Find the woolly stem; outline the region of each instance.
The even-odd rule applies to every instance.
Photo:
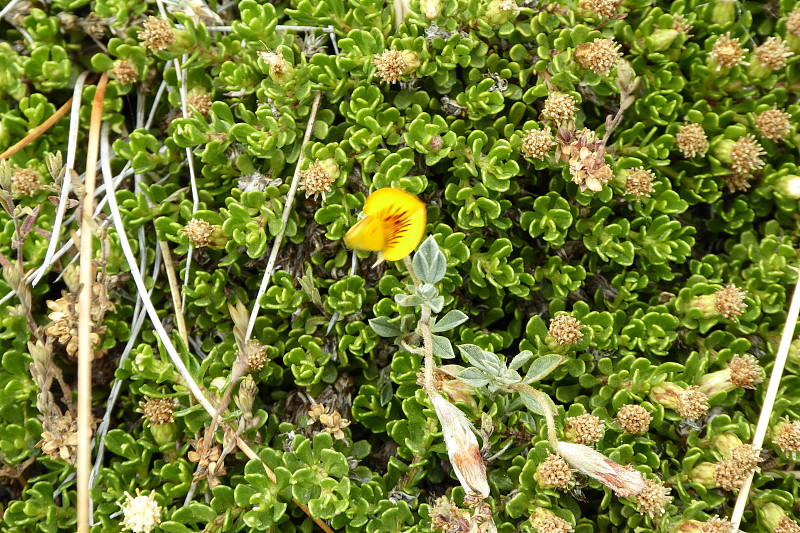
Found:
[[[550,402],[545,394],[525,383],[516,383],[508,386],[513,390],[526,392],[532,395],[537,401],[543,410],[547,428],[548,440],[555,451],[557,448],[557,441],[558,443],[554,414],[550,408]]]

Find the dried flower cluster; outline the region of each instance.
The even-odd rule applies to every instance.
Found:
[[[161,508],[155,501],[155,492],[152,492],[147,496],[140,495],[137,489],[137,496],[134,497],[127,492],[125,492],[126,501],[120,505],[123,517],[121,525],[123,529],[136,533],[150,533],[161,521]]]
[[[62,291],[62,297],[56,300],[47,300],[46,305],[52,311],[47,315],[51,322],[45,329],[45,333],[56,340],[62,345],[66,346],[66,352],[70,357],[75,358],[78,350],[78,312],[77,308],[79,293]],[[106,350],[98,347],[101,343],[100,335],[104,334],[107,328],[102,322],[106,311],[114,311],[114,306],[108,298],[106,285],[102,281],[93,285],[93,296],[91,306],[91,315],[92,330],[90,334],[90,343],[95,346],[94,357],[99,358],[106,354]],[[104,277],[101,273],[100,280]]]
[[[373,64],[376,70],[376,74],[380,79],[386,83],[398,83],[407,70],[407,65],[402,53],[394,48],[390,50],[386,50],[380,54],[373,55]]]
[[[792,54],[784,40],[779,37],[771,36],[766,39],[766,41],[755,49],[754,54],[755,59],[762,65],[771,70],[776,70],[785,67],[786,61]]]
[[[139,39],[145,47],[157,52],[165,50],[171,46],[175,40],[173,28],[167,20],[151,16],[142,23],[143,30],[139,31],[137,35]]]
[[[284,57],[281,53],[260,51],[256,54],[262,59],[263,59],[268,66],[271,74],[276,76],[280,76],[287,72],[289,68],[289,66]]]
[[[773,531],[773,533],[800,533],[800,525],[796,522],[787,516],[783,516],[777,526]]]
[[[791,130],[790,115],[781,109],[775,108],[756,115],[756,125],[762,137],[773,140],[779,140],[788,135]]]
[[[467,509],[461,509],[446,496],[439,497],[431,507],[430,512],[432,529],[439,530],[443,533],[491,533],[496,531],[491,515],[491,511],[486,503],[478,501],[470,502],[471,496],[467,495],[465,499],[465,506],[474,502],[474,509],[472,515]]]
[[[139,410],[145,417],[151,425],[163,425],[171,423],[174,421],[173,413],[178,403],[177,399],[173,398],[147,398],[139,403]]]
[[[602,140],[597,138],[596,133],[586,128],[580,131],[559,128],[557,135],[556,159],[569,163],[569,170],[572,177],[572,181],[578,185],[582,191],[589,190],[593,192],[600,192],[603,187],[613,176],[613,171],[605,161],[606,147]]]
[[[800,421],[790,421],[787,415],[784,422],[779,425],[777,433],[773,439],[773,442],[785,453],[795,454],[800,451]]]
[[[67,412],[64,416],[47,421],[43,425],[44,429],[41,436],[41,440],[35,446],[42,449],[43,453],[47,454],[54,460],[61,460],[65,461],[71,465],[74,465],[77,458],[77,447],[78,443],[77,424],[77,419],[74,418],[71,413]]]
[[[671,29],[675,30],[682,33],[688,34],[692,29],[692,25],[682,14],[677,14],[673,16],[673,23]]]
[[[729,32],[719,37],[719,38],[714,44],[710,53],[711,58],[716,62],[719,68],[733,68],[741,63],[743,52],[741,45],[738,40],[731,37]]]
[[[621,0],[582,0],[580,4],[581,8],[595,13],[599,17],[604,18],[612,17],[617,13]]]
[[[550,132],[550,127],[540,130],[532,130],[527,132],[522,142],[522,152],[526,157],[543,160],[546,159],[551,148],[555,143]]]
[[[755,385],[763,381],[763,371],[755,357],[749,354],[743,355],[735,354],[732,358],[729,364],[730,376],[730,381],[736,386],[741,388],[756,389]]]
[[[558,125],[562,125],[574,119],[576,108],[575,99],[569,94],[558,92],[553,92],[548,95],[541,113],[545,116],[553,121]]]
[[[604,425],[601,419],[594,415],[587,413],[576,417],[568,417],[566,420],[565,435],[568,435],[569,441],[579,444],[593,444],[597,442],[602,438]]]
[[[247,368],[251,371],[260,371],[269,359],[268,348],[266,345],[262,345],[257,339],[251,339],[247,344]]]
[[[709,143],[701,125],[688,123],[683,126],[675,137],[676,141],[676,146],[679,148],[686,158],[692,158],[698,155],[704,155],[709,146]]]
[[[732,284],[726,286],[715,293],[715,307],[720,315],[728,319],[732,319],[742,314],[747,306],[744,299],[748,293]]]
[[[666,507],[673,498],[669,496],[671,489],[664,486],[663,482],[655,479],[646,479],[644,489],[636,496],[637,504],[637,508],[640,513],[649,515],[652,519],[664,513]]]
[[[212,100],[209,94],[205,90],[199,89],[194,89],[187,95],[187,99],[186,101],[187,105],[195,109],[198,113],[204,117],[208,116],[211,110]]]
[[[543,487],[566,490],[574,484],[573,471],[562,457],[548,453],[547,459],[539,465],[534,476],[538,484]]]
[[[786,25],[786,29],[789,34],[800,37],[800,7],[795,7],[789,14],[787,18]]]
[[[18,195],[31,196],[35,194],[40,188],[40,180],[38,172],[32,168],[21,168],[15,170],[12,176],[12,189],[14,193]]]
[[[114,65],[112,71],[112,75],[122,84],[129,84],[134,83],[138,80],[139,73],[134,64],[130,61],[126,59],[121,59],[114,62]]]
[[[308,413],[310,419],[309,424],[319,421],[323,427],[322,431],[331,434],[336,440],[346,440],[346,435],[342,430],[350,425],[350,421],[343,418],[337,410],[329,414],[330,408],[322,404],[312,404]]]
[[[648,431],[650,422],[652,421],[652,416],[645,408],[640,405],[632,404],[628,404],[621,407],[617,413],[616,420],[620,425],[625,433],[630,434],[642,434]]]
[[[615,67],[622,55],[619,51],[620,44],[610,38],[598,38],[590,43],[586,43],[578,46],[574,54],[575,59],[582,69],[593,71],[596,74],[606,76]]]
[[[305,191],[306,197],[329,193],[337,175],[332,175],[318,160],[309,166],[303,173],[301,177],[301,186]]]
[[[718,486],[729,491],[738,491],[741,487],[747,477],[758,468],[758,464],[761,460],[760,455],[760,451],[749,444],[745,444],[734,449],[730,457],[722,460],[716,464],[714,472],[715,481]]]
[[[532,515],[530,520],[537,533],[572,533],[574,530],[572,525],[567,521],[559,517],[550,511],[543,509],[537,509]]]
[[[188,238],[191,244],[196,248],[200,248],[208,246],[212,241],[212,237],[214,230],[213,225],[205,220],[192,218],[185,226],[182,231]]]
[[[582,326],[579,320],[569,315],[562,314],[553,318],[550,323],[549,334],[554,340],[556,344],[562,346],[578,344],[583,339]]]
[[[655,174],[650,170],[645,170],[642,166],[637,169],[633,169],[627,176],[625,184],[625,193],[635,196],[638,200],[644,197],[649,197],[653,189],[653,182],[655,179]]]
[[[698,419],[705,415],[708,410],[708,398],[697,386],[690,386],[679,395],[676,410],[682,417],[693,420]]]

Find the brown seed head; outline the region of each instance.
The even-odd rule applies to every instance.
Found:
[[[715,308],[722,316],[728,319],[732,319],[737,316],[740,316],[747,307],[744,301],[747,292],[731,284],[721,289],[715,293]]]
[[[763,372],[757,360],[754,356],[749,354],[743,355],[735,354],[729,364],[730,374],[730,382],[741,388],[756,389],[755,385],[763,381]]]
[[[570,523],[552,513],[536,513],[531,518],[531,523],[538,533],[572,533],[574,530]]]
[[[779,140],[786,136],[791,130],[790,115],[781,109],[775,108],[756,115],[756,125],[762,137],[774,140]]]
[[[642,434],[648,431],[650,422],[652,421],[652,417],[648,411],[640,405],[633,404],[629,404],[621,407],[618,412],[616,419],[626,434]]]
[[[771,70],[776,70],[785,67],[787,58],[791,56],[792,54],[785,41],[779,37],[772,36],[767,38],[765,42],[756,48],[754,55],[755,59],[762,65]]]
[[[578,319],[566,314],[561,314],[552,319],[549,328],[549,335],[555,340],[556,344],[561,346],[574,344],[578,344],[583,338],[583,334],[581,331],[582,326]]]
[[[211,238],[214,230],[213,225],[206,221],[201,219],[196,219],[192,218],[184,227],[182,231],[186,234],[189,240],[194,247],[199,248],[207,246],[211,243]]]
[[[548,451],[548,456],[546,460],[539,465],[534,476],[538,484],[542,487],[560,489],[565,490],[574,485],[574,478],[573,474],[574,470],[570,469],[566,461],[561,456],[550,454]]]
[[[151,425],[162,425],[172,423],[174,420],[173,413],[178,403],[177,399],[171,398],[147,398],[139,403],[139,412],[143,413],[145,417]]]
[[[71,414],[68,411],[63,417],[61,416],[52,420],[45,420],[43,426],[42,439],[34,446],[41,448],[44,453],[49,455],[51,459],[56,460],[61,459],[74,466],[77,455],[77,447],[78,443],[77,428],[77,420],[72,418]]]
[[[522,152],[526,157],[544,160],[547,156],[551,148],[555,143],[551,135],[549,127],[541,130],[530,130],[523,139],[522,144]]]
[[[112,70],[112,75],[122,84],[131,84],[137,81],[139,73],[134,64],[126,59],[121,59],[114,62],[114,66]]]
[[[786,27],[788,33],[796,36],[800,37],[800,7],[795,7],[789,14],[787,18]]]
[[[727,68],[731,68],[741,63],[743,51],[738,40],[731,38],[730,31],[720,37],[714,44],[710,53],[711,57],[720,67]]]
[[[614,68],[622,55],[619,51],[620,44],[609,38],[598,38],[590,43],[585,43],[577,47],[574,56],[580,67],[586,70],[590,70],[599,75],[608,75],[612,68]]]
[[[701,533],[734,533],[734,530],[732,522],[717,517],[713,517],[701,525]]]
[[[800,526],[793,520],[787,516],[783,516],[775,529],[774,529],[773,533],[800,533]]]
[[[575,443],[587,445],[596,443],[602,438],[604,425],[602,421],[596,416],[588,413],[575,417],[570,417],[566,419],[566,432],[571,434],[570,440]]]
[[[664,513],[666,505],[673,499],[669,496],[671,489],[664,486],[662,481],[654,479],[645,479],[645,487],[637,496],[637,508],[640,513],[648,515],[653,518]]]
[[[377,76],[382,79],[385,83],[395,83],[400,81],[407,68],[407,64],[401,52],[395,49],[390,50],[386,50],[382,53],[373,55],[373,65],[375,66]]]
[[[680,393],[676,410],[682,417],[694,420],[698,419],[705,415],[708,410],[708,397],[696,386],[691,386]]]
[[[175,41],[175,36],[172,27],[168,21],[164,19],[151,16],[143,22],[143,30],[138,32],[137,36],[145,47],[157,52],[165,50]]]
[[[574,118],[576,107],[574,98],[567,94],[559,92],[552,92],[546,99],[542,112],[544,116],[553,120],[558,126],[570,121]]]
[[[335,411],[330,414],[321,414],[319,418],[320,422],[324,425],[323,431],[332,435],[336,440],[343,440],[347,437],[342,430],[350,425],[350,421],[341,417],[339,411]]]
[[[17,195],[31,196],[39,190],[40,184],[40,179],[37,171],[32,168],[21,168],[15,170],[12,175],[12,191]]]
[[[639,199],[643,197],[649,197],[654,188],[652,184],[655,179],[655,174],[651,171],[640,167],[637,169],[633,169],[628,175],[626,179],[626,194],[630,194]]]
[[[704,155],[709,146],[709,143],[701,125],[699,124],[692,124],[686,123],[675,137],[676,144],[686,158],[691,158],[697,155]]]
[[[306,197],[319,194],[324,194],[330,191],[335,178],[328,173],[318,159],[316,162],[310,165],[308,169],[302,174],[301,181],[302,188],[305,190]]]
[[[582,0],[579,6],[583,9],[594,12],[599,17],[611,17],[617,13],[618,7],[621,2],[620,0]]]
[[[248,354],[247,359],[247,366],[250,371],[260,371],[269,359],[268,350],[267,346],[263,345],[257,340],[250,340],[247,344],[247,350]]]
[[[742,485],[746,476],[738,465],[731,459],[724,459],[715,465],[714,476],[717,486],[729,491],[738,492]]]
[[[762,461],[760,454],[760,450],[751,444],[744,444],[732,450],[731,459],[747,476],[758,468],[758,463]]]
[[[787,416],[785,422],[781,425],[773,441],[784,453],[795,453],[800,452],[800,421],[796,421],[790,422]]]
[[[205,91],[200,89],[196,89],[191,91],[187,97],[187,105],[194,108],[204,117],[208,117],[212,103],[211,96]]]

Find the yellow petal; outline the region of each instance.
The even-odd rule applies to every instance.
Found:
[[[368,216],[355,224],[347,233],[344,239],[345,243],[348,247],[361,250],[380,251],[384,249],[385,245],[385,235],[383,226],[380,220],[374,216]]]

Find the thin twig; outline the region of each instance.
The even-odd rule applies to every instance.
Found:
[[[181,300],[180,291],[174,265],[168,244],[164,241],[159,240],[159,246],[164,260],[164,264],[169,284],[177,324],[180,336],[187,348],[189,345],[185,319],[183,315],[183,305]]]
[[[0,11],[0,19],[1,19],[14,8],[18,4],[20,0],[12,0],[1,10]]]
[[[171,340],[163,325],[150,297],[130,246],[116,199],[114,195],[109,195],[109,207],[116,228],[120,246],[127,262],[133,279],[148,315],[170,359],[194,398],[200,403],[209,415],[213,415],[216,409],[204,394],[190,373]],[[245,441],[240,436],[237,440],[237,446],[250,459],[255,459],[261,462],[269,479],[274,483],[278,480],[273,471],[265,464]],[[103,176],[107,186],[111,186],[112,174],[109,161],[110,150],[107,142],[108,134],[103,135],[102,151],[104,155],[101,161]],[[292,501],[322,529],[327,533],[335,533],[324,521],[314,517],[306,506],[293,499]],[[107,122],[103,127],[108,128]]]
[[[91,228],[93,224],[92,214],[93,208],[96,170],[104,97],[108,80],[108,75],[105,71],[99,80],[94,97],[90,123],[81,225],[83,232],[80,245],[81,253],[79,281],[81,285],[79,301],[78,350],[78,431],[77,474],[78,481],[77,508],[77,525],[79,533],[90,533],[89,501],[89,482],[91,467],[91,427],[92,423],[91,402],[91,364],[94,349],[91,340],[91,313],[94,279],[92,264],[93,233]]]
[[[300,178],[300,171],[303,161],[303,149],[310,139],[319,105],[322,93],[318,90],[315,95],[309,119],[302,144],[289,192],[288,192],[282,218],[283,222],[281,229],[276,237],[272,247],[265,272],[255,300],[246,332],[245,339],[250,339],[260,307],[260,299],[266,291],[269,283],[280,246],[288,224],[288,219],[292,211],[294,199],[298,186]]]
[[[64,104],[50,117],[25,137],[0,155],[0,159],[6,159],[14,155],[23,149],[34,140],[43,134],[62,118],[70,111],[73,101],[73,97],[69,97],[71,98]]]
[[[753,441],[753,445],[757,450],[762,446],[769,426],[783,371],[785,366],[800,312],[800,274],[798,276],[782,336],[776,356]],[[738,530],[748,498],[754,473],[752,471],[745,479],[739,492],[731,518],[734,530]]]
[[[68,143],[64,176],[61,188],[58,207],[46,253],[42,266],[38,270],[31,283],[35,287],[52,264],[53,255],[60,240],[62,223],[68,201],[68,196],[72,186],[72,174],[74,170],[74,163],[77,150],[81,102],[84,83],[90,71],[84,71],[78,77],[73,92],[73,100],[78,103],[72,107],[69,130]]]

